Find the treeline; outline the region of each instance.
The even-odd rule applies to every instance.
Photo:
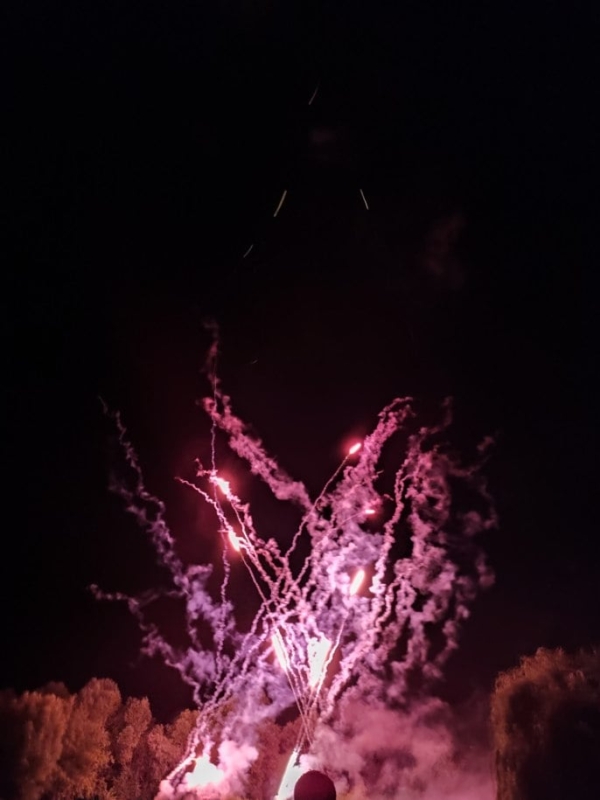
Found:
[[[163,779],[180,761],[184,754],[189,735],[196,722],[198,711],[184,710],[169,724],[160,724],[153,718],[148,698],[123,698],[113,680],[93,678],[77,693],[71,694],[63,684],[51,683],[40,689],[17,695],[12,689],[0,691],[0,800],[153,800]],[[250,767],[246,781],[246,796],[253,798],[274,796],[278,780],[296,740],[298,726],[294,721],[282,727],[267,718],[257,726],[257,745],[259,756]]]
[[[61,684],[49,684],[41,689],[18,695],[11,690],[0,691],[0,799],[5,800],[76,800],[80,798],[117,798],[121,800],[143,800],[154,797],[160,781],[178,762],[182,755],[190,732],[195,723],[197,712],[185,710],[170,724],[163,725],[154,721],[148,699],[127,698],[124,702],[117,686],[112,680],[95,678],[73,695]]]
[[[497,800],[597,800],[600,796],[600,651],[567,654],[562,650],[539,649],[534,656],[523,658],[519,666],[499,675],[492,698],[491,718],[496,760]]]
[[[147,698],[123,700],[116,684],[112,680],[95,678],[73,695],[60,683],[18,695],[13,690],[0,691],[0,800],[153,800],[162,779],[179,763],[199,711],[184,710],[169,725],[154,721]],[[519,666],[499,676],[491,699],[491,724],[493,736],[498,800],[594,800],[600,797],[600,651],[570,655],[560,650],[540,650],[533,656],[524,658]],[[258,725],[256,745],[259,755],[248,771],[244,794],[248,798],[272,797],[297,736],[297,721],[281,727],[267,718]]]

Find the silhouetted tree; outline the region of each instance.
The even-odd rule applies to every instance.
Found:
[[[591,800],[600,796],[600,652],[569,654],[559,649],[554,651],[540,649],[534,656],[523,659],[519,667],[501,674],[497,680],[492,702],[492,718],[496,758],[498,800]]]

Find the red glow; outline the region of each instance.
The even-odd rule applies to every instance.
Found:
[[[228,481],[223,478],[219,476],[213,476],[212,481],[222,492],[226,497],[230,497],[231,493],[231,489],[229,481]]]
[[[358,452],[361,448],[362,447],[362,443],[358,442],[353,445],[349,448],[348,455],[353,455]]]
[[[241,543],[238,537],[231,528],[228,532],[228,537],[231,544],[233,548],[236,552],[240,552],[241,548]]]

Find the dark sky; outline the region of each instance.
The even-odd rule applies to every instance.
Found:
[[[8,640],[0,670],[0,684],[25,689],[59,678],[76,688],[93,675],[112,675],[128,693],[149,693],[163,711],[185,700],[185,694],[160,666],[138,659],[136,628],[122,609],[96,604],[86,589],[93,582],[115,589],[146,585],[155,575],[142,539],[106,489],[116,454],[98,396],[122,411],[155,490],[167,499],[181,544],[194,552],[195,511],[172,481],[206,445],[206,425],[194,401],[206,390],[200,372],[206,342],[201,321],[212,315],[222,327],[222,375],[241,415],[253,424],[284,465],[316,489],[332,470],[347,432],[368,430],[383,403],[410,393],[427,414],[448,394],[455,396],[458,430],[465,445],[490,432],[499,436],[489,475],[502,526],[485,544],[497,576],[497,586],[479,601],[448,674],[449,694],[464,695],[540,645],[586,646],[600,639],[598,546],[594,494],[597,471],[594,229],[597,224],[595,97],[597,17],[559,4],[254,0],[184,3],[32,3],[7,5],[7,201],[4,283],[6,362],[3,607]],[[276,219],[272,215],[285,189],[287,198]]]

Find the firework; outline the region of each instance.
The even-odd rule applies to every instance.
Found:
[[[139,596],[96,594],[125,601],[141,626],[145,653],[158,654],[191,685],[201,712],[185,758],[162,784],[173,796],[194,790],[200,798],[206,786],[236,787],[253,755],[256,723],[295,705],[299,720],[299,735],[276,797],[289,798],[301,755],[311,753],[318,727],[338,725],[344,704],[359,699],[390,708],[403,702],[416,675],[425,682],[435,679],[457,644],[457,633],[478,590],[491,583],[491,575],[473,535],[495,525],[494,509],[480,471],[481,461],[466,467],[442,444],[451,419],[448,405],[441,423],[429,428],[416,426],[410,398],[396,399],[381,411],[371,435],[355,443],[316,499],[312,499],[304,484],[289,477],[238,417],[214,372],[210,372],[212,393],[202,404],[212,427],[211,464],[206,468],[199,463],[194,480],[179,480],[213,509],[222,538],[223,581],[217,594],[209,589],[212,564],[183,564],[176,552],[175,543],[165,521],[163,504],[146,490],[136,456],[117,417],[120,437],[133,482],[113,486],[151,538],[160,561],[170,572],[172,584],[165,592],[184,601],[188,646],[182,650],[169,643],[150,619],[150,607],[162,595],[155,591]],[[236,495],[229,480],[219,474],[216,441],[220,436],[278,501],[294,504],[301,514],[300,526],[288,532],[284,546],[262,536],[255,526],[249,504]],[[241,631],[235,620],[230,559],[242,560],[256,594],[258,610],[248,628]],[[380,466],[383,448],[393,441],[406,443],[386,489]],[[471,498],[468,509],[453,501],[451,487],[461,484],[461,497]],[[210,762],[217,742],[220,763]],[[200,628],[211,630],[209,638],[200,636]],[[300,548],[302,538],[311,546]]]

